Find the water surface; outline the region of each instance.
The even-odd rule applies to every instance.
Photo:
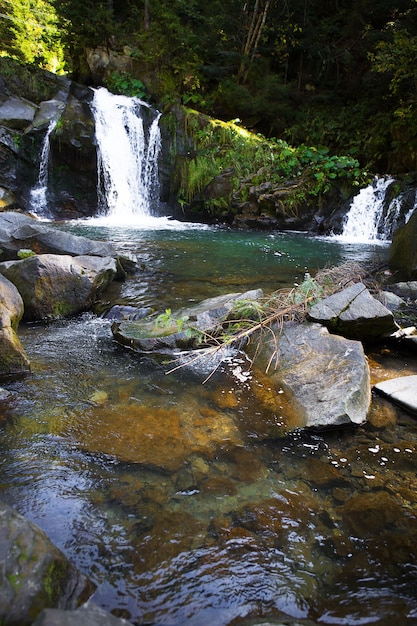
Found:
[[[169,365],[136,355],[112,341],[109,321],[89,312],[70,320],[21,326],[20,335],[32,363],[33,373],[28,379],[6,385],[16,396],[1,412],[0,497],[39,525],[62,550],[98,586],[93,601],[136,624],[186,626],[247,624],[284,615],[311,619],[323,624],[417,624],[416,558],[417,554],[417,497],[416,458],[417,424],[413,418],[375,397],[369,424],[363,428],[282,436],[279,422],[288,407],[272,398],[267,378],[240,358],[214,373],[204,385],[198,375],[182,368],[167,376]],[[64,228],[98,238],[109,238],[121,249],[138,257],[138,271],[103,297],[102,308],[116,301],[150,306],[161,311],[220,294],[260,287],[269,292],[302,280],[305,272],[348,260],[370,261],[376,249],[379,263],[387,252],[384,247],[357,246],[309,238],[301,234],[243,233],[220,228],[190,228],[171,224],[169,228],[122,229],[111,226],[71,225]],[[400,373],[417,373],[416,360],[404,355],[400,362],[384,348],[370,355],[374,379]]]

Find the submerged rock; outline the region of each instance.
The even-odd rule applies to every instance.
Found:
[[[92,602],[88,602],[75,610],[67,611],[51,608],[43,610],[38,617],[31,626],[128,626],[132,623],[122,618],[117,618],[110,613],[93,604]]]
[[[24,308],[23,301],[16,287],[8,280],[0,274],[0,378],[25,374],[29,372],[30,368],[30,364],[18,337],[16,333],[18,325],[23,314]]]
[[[41,611],[46,608],[74,609],[87,600],[94,590],[94,586],[70,563],[59,549],[53,545],[40,528],[26,519],[4,503],[0,502],[0,624],[25,626],[31,624]]]
[[[0,273],[16,286],[24,302],[24,319],[28,321],[48,318],[65,317],[89,309],[102,291],[106,288],[116,275],[116,263],[113,258],[107,257],[55,255],[46,254],[30,256],[19,261],[11,261],[0,263]]]
[[[309,312],[309,319],[323,324],[331,331],[353,339],[366,340],[377,338],[393,332],[397,329],[392,312],[372,296],[364,284],[356,283],[342,291],[334,294],[312,306]]]
[[[361,343],[330,334],[327,329],[317,324],[286,324],[281,332],[277,327],[275,339],[260,345],[258,360],[266,366],[270,364],[269,376],[279,404],[279,393],[283,390],[290,392],[297,418],[292,417],[291,429],[304,428],[324,428],[351,424],[356,425],[362,424],[366,421],[371,399],[369,367]]]

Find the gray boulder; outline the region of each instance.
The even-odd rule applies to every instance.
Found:
[[[22,317],[24,309],[23,301],[17,289],[11,282],[0,274],[0,378],[5,378],[25,374],[29,372],[30,368],[30,364],[18,337],[16,333],[19,322]]]
[[[116,256],[115,248],[109,243],[91,240],[85,237],[77,236],[46,225],[27,215],[16,212],[5,212],[0,214],[0,247],[3,251],[3,256],[8,253],[8,258],[15,258],[18,251],[23,248],[31,249],[40,254],[45,253],[80,255],[111,256]]]
[[[4,503],[0,502],[0,623],[6,626],[25,626],[31,624],[42,610],[49,607],[64,609],[74,609],[86,601],[94,591],[94,586],[70,563],[59,549],[51,543],[43,531]]]
[[[75,610],[69,611],[65,611],[57,609],[44,609],[37,619],[33,622],[32,626],[128,626],[132,623],[122,618],[116,617],[95,605],[90,601]]]
[[[269,374],[272,385],[277,394],[277,407],[280,401],[279,392],[283,390],[290,395],[290,402],[295,414],[289,427],[294,428],[325,428],[350,424],[359,425],[366,421],[371,399],[369,367],[361,343],[331,334],[322,325],[306,323],[304,324],[290,323],[284,325],[283,329],[275,328],[275,339],[270,341],[261,341],[256,362],[264,366],[270,365]]]
[[[308,316],[310,320],[324,324],[330,331],[350,338],[362,340],[372,340],[394,332],[398,328],[395,324],[392,312],[372,296],[364,284],[356,283],[349,287],[327,298],[312,306]]]
[[[110,283],[116,275],[116,261],[110,257],[55,255],[46,254],[30,256],[19,261],[11,261],[0,263],[0,273],[16,286],[24,302],[24,313],[23,317],[26,321],[69,316],[90,309],[99,295]]]
[[[4,101],[4,102],[0,104],[0,125],[4,125],[16,129],[25,129],[33,120],[38,108],[34,103],[19,97],[11,96]]]

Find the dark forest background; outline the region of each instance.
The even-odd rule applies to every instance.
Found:
[[[89,51],[99,49],[109,54],[128,56],[133,62],[128,70],[108,72],[102,82],[114,91],[133,95],[137,92],[162,106],[180,103],[224,120],[239,119],[242,125],[267,137],[281,138],[293,144],[325,145],[331,152],[352,155],[365,167],[381,172],[405,173],[417,169],[417,1],[413,0],[230,0],[40,0],[0,0],[0,54],[56,73],[67,73],[76,81],[88,84],[95,83],[87,60]]]

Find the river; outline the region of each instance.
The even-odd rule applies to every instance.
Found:
[[[1,417],[0,497],[42,528],[59,548],[98,586],[93,601],[138,625],[173,626],[230,626],[268,623],[280,617],[307,618],[322,624],[417,624],[416,558],[417,554],[417,424],[414,418],[374,396],[369,423],[362,428],[279,436],[277,410],[269,408],[267,380],[259,382],[259,394],[250,385],[251,372],[245,360],[219,370],[205,383],[194,373],[180,369],[167,375],[170,365],[141,357],[113,342],[109,320],[93,312],[69,320],[21,325],[19,335],[32,363],[32,376],[6,385],[16,395]],[[243,233],[223,228],[183,225],[156,220],[146,228],[85,224],[64,225],[69,231],[112,240],[119,250],[136,255],[139,270],[105,294],[99,308],[104,311],[113,302],[149,306],[161,312],[224,293],[261,287],[267,292],[302,281],[305,272],[349,260],[384,261],[387,251],[386,245],[356,245],[297,234]],[[417,359],[378,347],[369,357],[374,381],[396,373],[417,373]]]

